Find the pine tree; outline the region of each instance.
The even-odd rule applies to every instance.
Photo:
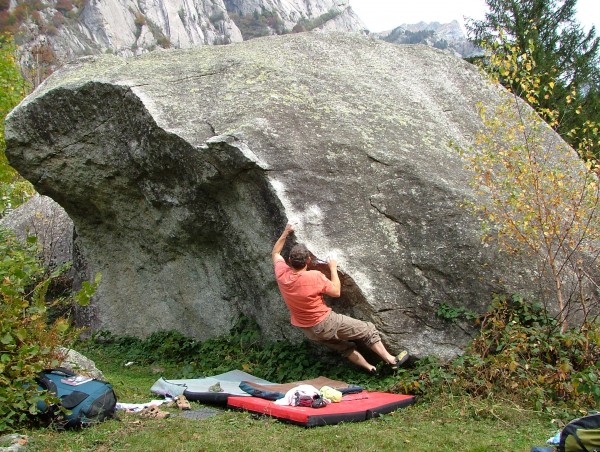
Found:
[[[577,0],[485,0],[489,10],[483,20],[469,20],[467,26],[469,38],[474,44],[487,49],[503,35],[503,39],[509,39],[519,53],[524,54],[529,47],[535,49],[531,62],[533,74],[539,76],[542,85],[554,84],[553,93],[541,93],[538,109],[558,110],[560,119],[555,128],[566,141],[575,146],[583,139],[581,135],[585,134],[583,125],[587,119],[597,123],[600,119],[600,38],[596,37],[596,31],[594,26],[586,33],[575,18]],[[501,82],[518,94],[518,80],[501,80]],[[593,150],[596,157],[600,156],[600,149]]]

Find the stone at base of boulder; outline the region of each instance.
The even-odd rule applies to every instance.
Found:
[[[15,434],[10,434],[4,435],[0,437],[0,451],[5,452],[13,452],[26,450],[26,447],[29,441],[27,436],[14,433]]]
[[[98,369],[93,361],[75,350],[61,347],[58,352],[61,357],[62,357],[60,366],[69,370],[77,374],[85,375],[100,380],[104,380],[104,374]]]

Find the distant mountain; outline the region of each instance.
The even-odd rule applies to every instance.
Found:
[[[422,22],[415,24],[403,24],[391,30],[373,34],[384,41],[396,44],[423,44],[435,47],[442,50],[450,51],[463,58],[473,57],[481,54],[481,50],[468,41],[458,21],[453,21],[446,24],[435,22],[428,23]]]

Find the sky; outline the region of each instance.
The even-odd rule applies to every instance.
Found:
[[[377,32],[390,30],[404,23],[411,24],[421,22],[434,22],[447,23],[455,20],[464,25],[464,16],[476,19],[483,19],[487,8],[485,0],[349,0],[349,4],[371,32]],[[596,28],[596,36],[600,36],[600,0],[577,0],[577,21],[587,29],[593,24]]]

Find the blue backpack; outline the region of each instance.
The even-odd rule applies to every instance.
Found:
[[[41,371],[37,376],[38,389],[47,391],[60,399],[60,406],[68,410],[66,414],[57,406],[49,406],[41,399],[36,406],[40,412],[59,422],[60,426],[65,428],[74,427],[79,427],[103,421],[114,416],[117,399],[111,384],[100,380],[83,378],[64,368],[59,368]]]

